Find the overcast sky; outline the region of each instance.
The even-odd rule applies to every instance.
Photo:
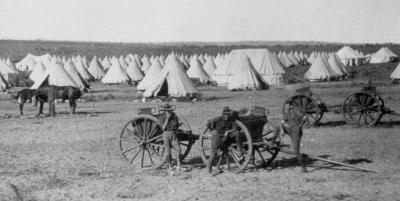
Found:
[[[126,42],[212,41],[276,40],[345,42],[360,43],[391,42],[400,43],[400,0],[252,0],[0,0],[0,39],[35,39],[93,41]]]

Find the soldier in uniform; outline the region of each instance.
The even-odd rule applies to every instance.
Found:
[[[237,151],[239,158],[242,158],[241,138],[238,126],[235,121],[238,119],[238,113],[235,111],[229,109],[229,107],[224,107],[223,110],[222,115],[208,121],[207,126],[211,131],[212,135],[211,136],[211,150],[209,158],[207,164],[207,170],[211,175],[212,171],[212,163],[218,153],[218,149],[221,149],[223,151],[227,151],[227,148],[232,140],[231,139],[235,140],[237,144]]]
[[[282,134],[282,136],[287,134],[288,135],[289,135],[291,139],[293,152],[289,151],[288,152],[292,154],[296,155],[297,159],[301,166],[302,170],[302,172],[307,172],[306,166],[303,162],[303,154],[301,154],[300,149],[301,140],[303,133],[303,126],[305,122],[306,116],[300,112],[302,111],[296,107],[295,107],[288,117],[282,121],[280,129]]]
[[[170,106],[167,102],[166,104],[162,105],[160,111],[164,111],[160,118],[161,124],[162,122],[163,136],[163,141],[165,149],[166,152],[164,156],[163,161],[167,160],[169,168],[170,169],[172,168],[171,161],[171,148],[175,149],[176,153],[177,166],[177,170],[183,170],[181,163],[182,154],[181,153],[180,142],[177,136],[176,132],[180,124],[178,118],[174,112],[173,113],[174,110],[171,105]]]

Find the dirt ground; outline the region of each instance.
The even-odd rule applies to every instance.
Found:
[[[96,84],[84,98],[91,101],[78,102],[77,114],[73,116],[68,114],[68,104],[56,104],[58,115],[53,118],[33,118],[38,109],[26,104],[25,111],[26,116],[0,119],[1,136],[0,147],[0,200],[29,200],[34,201],[51,200],[208,200],[400,200],[400,137],[400,117],[387,115],[382,119],[382,123],[375,127],[363,128],[345,124],[340,114],[328,113],[324,116],[319,127],[306,129],[302,143],[302,152],[315,155],[322,155],[334,160],[376,170],[378,173],[365,172],[316,161],[308,161],[309,173],[300,173],[300,169],[292,156],[280,153],[270,168],[248,169],[239,174],[225,172],[213,177],[208,175],[200,158],[200,149],[197,142],[184,163],[193,169],[187,172],[177,172],[171,176],[167,170],[141,170],[135,165],[130,165],[123,159],[118,146],[118,137],[123,127],[136,113],[138,108],[156,106],[161,103],[138,103],[134,101],[136,94],[134,88],[127,86],[104,86]],[[230,92],[223,88],[205,88],[200,88],[203,96],[202,100],[197,102],[176,102],[177,113],[188,120],[194,133],[202,134],[207,120],[218,115],[224,105],[236,109],[252,105],[265,107],[270,110],[269,119],[277,120],[281,118],[282,103],[294,92],[285,87],[275,88],[263,91]],[[359,89],[346,83],[340,84],[336,83],[333,88],[330,84],[315,85],[312,89],[329,105],[341,104],[346,96]],[[396,111],[400,111],[400,85],[387,85],[379,87],[387,106]],[[8,114],[18,115],[16,101],[9,98],[7,94],[0,94],[0,115]]]

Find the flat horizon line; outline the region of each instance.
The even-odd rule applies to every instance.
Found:
[[[388,44],[395,45],[400,45],[400,43],[388,42],[380,42],[370,43],[372,42],[361,43],[351,42],[353,43],[339,42],[318,41],[286,40],[247,40],[239,41],[241,40],[235,41],[175,41],[153,42],[123,42],[101,41],[88,41],[70,40],[34,39],[14,39],[2,38],[0,41],[13,41],[36,42],[54,42],[77,43],[93,43],[116,44],[139,44],[162,45],[174,45],[172,44],[181,45],[241,45],[262,46],[266,46],[271,45],[269,46],[286,45],[310,44],[319,45],[323,44],[340,45],[367,45],[365,44],[380,45]]]

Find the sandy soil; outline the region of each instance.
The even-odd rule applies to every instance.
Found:
[[[200,147],[196,144],[185,161],[187,166],[194,167],[190,172],[177,172],[172,176],[165,170],[141,170],[135,165],[129,165],[122,157],[118,147],[118,136],[124,124],[134,116],[138,108],[156,106],[160,103],[134,103],[135,91],[128,86],[113,86],[105,87],[96,84],[91,94],[85,94],[86,99],[97,100],[78,103],[77,114],[73,116],[68,114],[68,104],[57,104],[57,118],[32,118],[37,109],[27,105],[25,109],[26,117],[0,119],[1,136],[0,147],[0,200],[183,200],[400,200],[400,150],[399,145],[400,117],[386,115],[378,127],[362,128],[344,124],[342,115],[329,113],[323,117],[321,126],[305,130],[305,134],[302,144],[302,152],[317,155],[326,155],[330,159],[377,170],[378,174],[358,171],[317,161],[308,161],[310,173],[301,173],[292,156],[280,153],[270,168],[247,169],[241,174],[225,172],[214,177],[207,175],[200,159]],[[177,113],[187,119],[191,125],[194,133],[201,133],[207,120],[219,114],[224,105],[237,109],[246,106],[255,105],[269,108],[270,112],[269,118],[277,120],[281,116],[280,112],[283,101],[287,99],[292,92],[284,87],[263,91],[230,92],[222,88],[201,88],[203,95],[203,101],[191,103],[176,103]],[[314,87],[313,91],[329,104],[341,103],[347,95],[359,89],[343,85],[334,88],[324,85]],[[400,86],[389,85],[380,88],[384,98],[391,109],[400,111]],[[16,101],[3,94],[0,97],[0,109],[1,115],[8,113],[17,115]]]

